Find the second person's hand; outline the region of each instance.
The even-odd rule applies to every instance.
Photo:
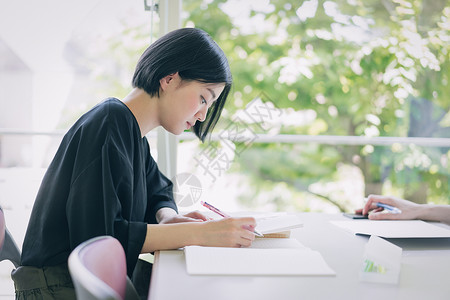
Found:
[[[399,198],[391,196],[369,195],[367,199],[365,206],[361,209],[354,211],[359,214],[369,214],[369,219],[374,220],[395,220],[416,219],[418,212],[417,212],[419,205],[415,203]],[[402,213],[391,213],[386,211],[382,208],[377,206],[377,203],[381,203],[389,205],[398,208]]]

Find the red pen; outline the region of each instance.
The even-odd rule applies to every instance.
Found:
[[[226,218],[230,217],[230,216],[220,210],[212,205],[204,201],[201,201],[201,204],[210,210],[216,213],[224,218]],[[249,230],[251,231],[256,235],[260,237],[263,237],[263,235],[255,230]]]

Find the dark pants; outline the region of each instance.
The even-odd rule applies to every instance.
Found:
[[[137,292],[142,300],[147,300],[148,298],[152,268],[152,264],[140,259],[138,259],[138,260],[133,273],[132,280],[134,286]]]
[[[55,266],[40,268],[25,266],[21,266],[11,272],[11,276],[14,282],[16,294],[16,300],[76,300],[75,291],[68,268],[67,264]],[[138,259],[132,278],[133,284],[141,299],[146,300],[148,299],[149,288],[152,268],[152,264],[142,260]]]
[[[69,300],[76,299],[74,288],[68,268],[66,263],[62,265],[40,268],[25,266],[21,266],[11,272],[11,276],[14,282],[16,293],[16,300],[56,300],[60,299]]]

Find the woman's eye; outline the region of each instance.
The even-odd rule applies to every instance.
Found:
[[[203,96],[201,96],[201,103],[203,104],[207,104],[207,102]]]

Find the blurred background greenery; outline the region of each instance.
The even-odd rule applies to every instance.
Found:
[[[282,116],[261,122],[244,123],[253,134],[271,134],[389,137],[421,137],[450,138],[449,58],[450,42],[450,7],[448,1],[359,0],[337,1],[291,1],[183,0],[184,15],[183,26],[203,28],[217,41],[229,58],[234,79],[234,86],[218,131],[225,130],[253,99],[260,99],[265,103],[270,103]],[[349,211],[362,202],[353,201],[373,193],[398,195],[419,203],[449,203],[450,147],[432,147],[410,143],[393,143],[389,145],[338,145],[309,142],[301,143],[252,143],[241,148],[236,141],[234,155],[228,172],[244,175],[243,182],[253,187],[239,194],[239,201],[248,208],[265,207],[268,203],[277,210],[312,210],[311,201],[325,202],[341,211]],[[326,188],[345,177],[349,187],[362,180],[362,190],[356,194],[346,193],[344,184]],[[125,33],[137,37],[138,27]],[[119,37],[112,46],[122,47]],[[132,65],[136,56],[130,55]],[[224,144],[215,142],[218,148]]]
[[[200,156],[208,150],[227,158],[226,166],[217,172],[217,177],[236,178],[232,183],[222,183],[225,187],[234,184],[240,206],[252,210],[303,211],[349,211],[361,206],[364,197],[372,193],[397,195],[419,203],[449,203],[450,163],[450,147],[428,145],[423,143],[401,142],[401,138],[440,138],[450,141],[449,55],[450,45],[450,3],[445,0],[426,1],[382,0],[295,1],[281,0],[183,0],[182,27],[199,27],[208,32],[228,56],[234,79],[233,89],[216,132],[219,137],[202,145],[189,139],[181,139],[179,145],[180,164],[190,161],[189,166],[178,169],[198,174]],[[158,15],[150,24],[149,11],[146,16],[144,22],[133,23],[134,17],[122,18],[123,28],[119,35],[116,31],[103,41],[95,36],[89,40],[80,38],[87,26],[82,23],[74,30],[65,47],[65,59],[85,78],[80,88],[74,87],[71,92],[84,93],[70,102],[84,105],[66,105],[57,127],[63,132],[85,111],[106,96],[124,97],[130,90],[130,80],[137,60],[148,44],[158,38]],[[260,135],[272,136],[330,137],[330,142],[316,142],[307,139],[303,142],[259,140]],[[385,145],[372,143],[352,143],[351,137],[390,137],[395,139]],[[266,108],[266,119],[249,119],[249,108]],[[219,139],[241,128],[247,134],[232,142]],[[348,143],[333,143],[333,137],[347,137]],[[214,186],[215,182],[208,183],[201,177],[205,190]],[[215,168],[210,157],[209,173]],[[94,35],[97,27],[89,27]],[[51,153],[60,141],[55,141]]]

